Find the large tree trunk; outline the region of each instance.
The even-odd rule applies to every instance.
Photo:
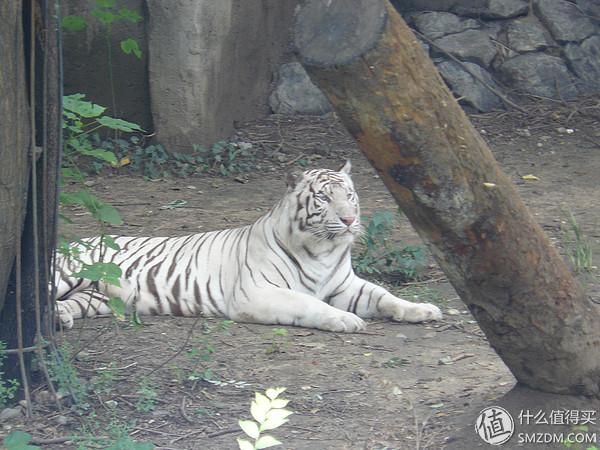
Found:
[[[17,319],[19,312],[22,322],[21,334],[23,347],[33,346],[38,324],[37,318],[48,306],[48,286],[50,261],[55,247],[57,189],[61,138],[61,90],[60,69],[58,8],[56,2],[43,0],[26,2],[16,1],[0,2],[0,109],[2,119],[0,123],[0,339],[10,349],[16,349],[19,345]],[[6,379],[20,379],[22,374],[17,354],[11,352],[2,367]],[[35,104],[35,136],[31,128],[31,104]],[[25,352],[23,359],[26,373],[33,353]],[[31,177],[33,143],[36,148],[35,172]],[[20,250],[20,273],[17,277],[17,249]],[[35,51],[34,68],[30,66],[30,54]],[[30,38],[31,27],[35,28],[33,43]],[[31,7],[35,8],[33,25]],[[36,305],[36,296],[40,302],[39,311]],[[16,301],[20,296],[20,311]]]
[[[315,83],[324,90],[336,111],[419,234],[427,242],[432,253],[498,353],[519,381],[531,387],[549,392],[600,395],[600,310],[586,296],[542,231],[523,204],[510,180],[502,173],[488,147],[475,130],[444,84],[434,66],[400,16],[386,0],[312,0],[299,11],[295,28],[295,43],[303,63]]]
[[[21,234],[27,190],[28,153],[30,144],[27,91],[24,60],[25,56],[22,25],[22,1],[16,0],[7,2],[0,2],[0,54],[2,59],[0,66],[0,144],[0,312],[2,308],[7,285],[15,255],[17,238]]]

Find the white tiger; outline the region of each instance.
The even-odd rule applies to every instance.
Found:
[[[111,313],[106,301],[110,297],[121,297],[130,309],[142,314],[191,316],[200,315],[225,317],[240,322],[299,326],[339,332],[355,332],[365,328],[364,318],[388,318],[398,321],[417,322],[441,319],[442,315],[438,307],[427,303],[412,303],[396,297],[383,288],[356,276],[351,265],[351,246],[361,229],[359,204],[350,175],[351,166],[349,160],[339,171],[325,170],[307,170],[302,175],[288,177],[288,189],[283,198],[265,215],[250,226],[178,237],[119,237],[115,239],[121,250],[105,249],[104,261],[112,261],[122,268],[120,287],[95,283],[71,276],[80,266],[59,256],[56,275],[58,316],[65,327],[70,328],[75,318]],[[98,237],[89,241],[92,251],[82,249],[81,260],[86,263],[98,258]]]

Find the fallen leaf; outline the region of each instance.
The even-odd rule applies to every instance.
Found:
[[[522,179],[528,181],[537,181],[540,179],[536,176],[531,174],[526,175],[522,176]]]
[[[450,365],[454,364],[454,361],[452,357],[448,355],[443,357],[438,360],[438,365]]]

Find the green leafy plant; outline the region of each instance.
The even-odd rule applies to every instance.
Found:
[[[153,411],[156,407],[158,396],[155,388],[149,380],[144,377],[140,382],[137,390],[138,398],[136,404],[136,409],[141,412],[148,412]]]
[[[116,111],[116,103],[113,68],[112,29],[115,24],[119,22],[124,22],[137,23],[143,20],[141,16],[135,11],[123,6],[119,6],[117,0],[95,0],[95,7],[91,10],[90,15],[102,25],[107,54],[107,65],[112,101],[113,112]],[[88,21],[83,16],[77,15],[68,15],[63,17],[62,22],[62,28],[70,32],[80,32],[89,26]],[[122,52],[126,54],[131,54],[140,60],[143,56],[138,42],[133,37],[128,37],[120,41],[119,46]]]
[[[188,375],[186,380],[196,382],[200,380],[204,380],[209,381],[215,378],[211,368],[207,367],[207,364],[212,360],[212,356],[215,351],[215,349],[208,338],[204,338],[200,339],[197,339],[198,347],[195,347],[187,351],[186,356],[194,363],[195,367]],[[210,329],[206,329],[202,332],[206,334],[210,333]]]
[[[405,358],[395,357],[391,357],[386,361],[382,363],[382,367],[387,368],[394,368],[407,365],[411,362],[409,360]]]
[[[36,450],[41,448],[37,446],[28,445],[32,438],[30,434],[22,431],[16,430],[8,434],[3,440],[3,448],[6,450]]]
[[[223,176],[228,176],[232,174],[248,171],[253,167],[251,163],[252,155],[249,147],[232,142],[220,141],[215,143],[209,148],[198,145],[194,145],[196,163],[205,171],[213,173],[217,173]]]
[[[118,251],[119,247],[115,240],[105,232],[107,225],[121,225],[123,221],[118,211],[111,205],[97,198],[84,183],[86,173],[79,168],[79,161],[84,158],[90,158],[96,162],[116,166],[120,163],[114,151],[104,148],[99,148],[90,137],[93,132],[102,129],[110,129],[130,133],[144,131],[137,124],[105,115],[106,108],[85,100],[84,94],[74,94],[63,97],[63,126],[65,133],[63,154],[62,181],[78,184],[80,188],[72,192],[60,192],[60,202],[62,206],[76,205],[87,210],[98,223],[100,230],[100,239],[93,241],[84,241],[77,238],[68,240],[64,235],[59,238],[58,252],[64,257],[76,261],[80,268],[74,275],[88,280],[119,286],[121,274],[121,269],[116,263],[102,261],[106,247]],[[124,319],[125,305],[122,299],[116,297],[109,299],[107,304],[118,319]],[[83,250],[95,257],[93,262],[85,262],[79,257]],[[70,222],[63,214],[61,217]]]
[[[276,446],[282,444],[277,439],[263,432],[275,429],[288,422],[288,417],[294,412],[285,409],[290,400],[279,398],[280,394],[285,391],[285,388],[268,388],[264,394],[256,392],[255,397],[251,404],[251,414],[254,420],[239,420],[238,423],[243,432],[254,442],[244,439],[237,438],[238,445],[240,450],[257,450]]]
[[[5,375],[2,369],[4,361],[6,357],[5,351],[6,349],[6,345],[4,341],[0,341],[0,409],[2,409],[9,401],[13,399],[19,387],[19,382],[15,379],[5,379]]]
[[[282,353],[286,350],[285,349],[289,344],[288,335],[290,334],[286,328],[281,328],[277,327],[272,329],[271,336],[271,345],[267,348],[266,352],[267,354]]]
[[[561,227],[563,234],[563,238],[569,259],[577,273],[593,271],[593,251],[590,238],[586,236],[577,220],[571,211],[563,211],[563,215],[566,217],[565,221],[565,226]]]
[[[406,279],[411,279],[416,276],[418,267],[424,263],[425,259],[424,251],[422,246],[407,245],[403,246],[392,241],[389,237],[398,217],[387,210],[382,212],[375,212],[371,218],[363,217],[363,222],[367,223],[361,241],[361,248],[354,257],[354,268],[357,273],[378,274],[383,274],[400,277]]]
[[[231,328],[235,322],[231,320],[222,320],[216,324],[216,327],[211,325],[208,321],[201,322],[201,331],[203,336],[195,338],[195,346],[185,352],[186,356],[193,365],[191,371],[185,372],[178,368],[173,368],[177,376],[180,381],[191,381],[195,384],[199,381],[206,381],[215,384],[219,384],[218,378],[213,372],[209,365],[216,350],[212,343],[211,336],[216,332],[225,334],[229,334]]]
[[[75,411],[82,414],[89,410],[90,406],[88,402],[88,385],[80,377],[78,371],[72,362],[72,349],[69,344],[65,343],[52,352],[48,354],[46,364],[52,381],[56,383],[58,387],[58,393],[61,395],[70,395]]]
[[[168,163],[170,159],[170,155],[165,150],[161,144],[144,147],[137,145],[133,150],[131,158],[131,165],[132,169],[142,172],[145,177],[149,179],[156,179],[165,177],[168,173]]]
[[[227,319],[219,322],[218,326],[219,330],[227,334],[229,334],[232,327],[235,323],[233,320],[229,320]]]
[[[98,421],[93,412],[84,418],[82,434],[70,437],[72,441],[78,444],[78,450],[87,450],[91,448],[100,448],[108,450],[152,450],[155,448],[154,444],[147,442],[141,442],[133,440],[130,435],[132,429],[135,425],[135,421],[127,422],[114,416],[107,425]]]
[[[106,367],[97,369],[97,375],[91,380],[92,390],[97,393],[102,394],[106,394],[110,393],[113,388],[116,378],[115,369],[116,363],[112,362]]]
[[[140,22],[142,18],[137,12],[126,7],[118,7],[116,0],[96,0],[95,6],[91,11],[91,16],[103,25],[107,27],[109,33],[113,24],[122,21],[134,23]],[[62,26],[64,30],[74,32],[82,31],[89,26],[88,22],[85,17],[78,15],[67,15],[62,18]],[[132,38],[126,38],[120,42],[120,47],[125,54],[133,54],[139,59],[142,55],[138,42]]]

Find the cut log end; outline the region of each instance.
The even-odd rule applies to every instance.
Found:
[[[387,12],[384,0],[309,0],[297,13],[294,31],[294,44],[303,64],[325,67],[337,65],[344,65],[351,62],[374,47],[378,42],[386,24]]]

